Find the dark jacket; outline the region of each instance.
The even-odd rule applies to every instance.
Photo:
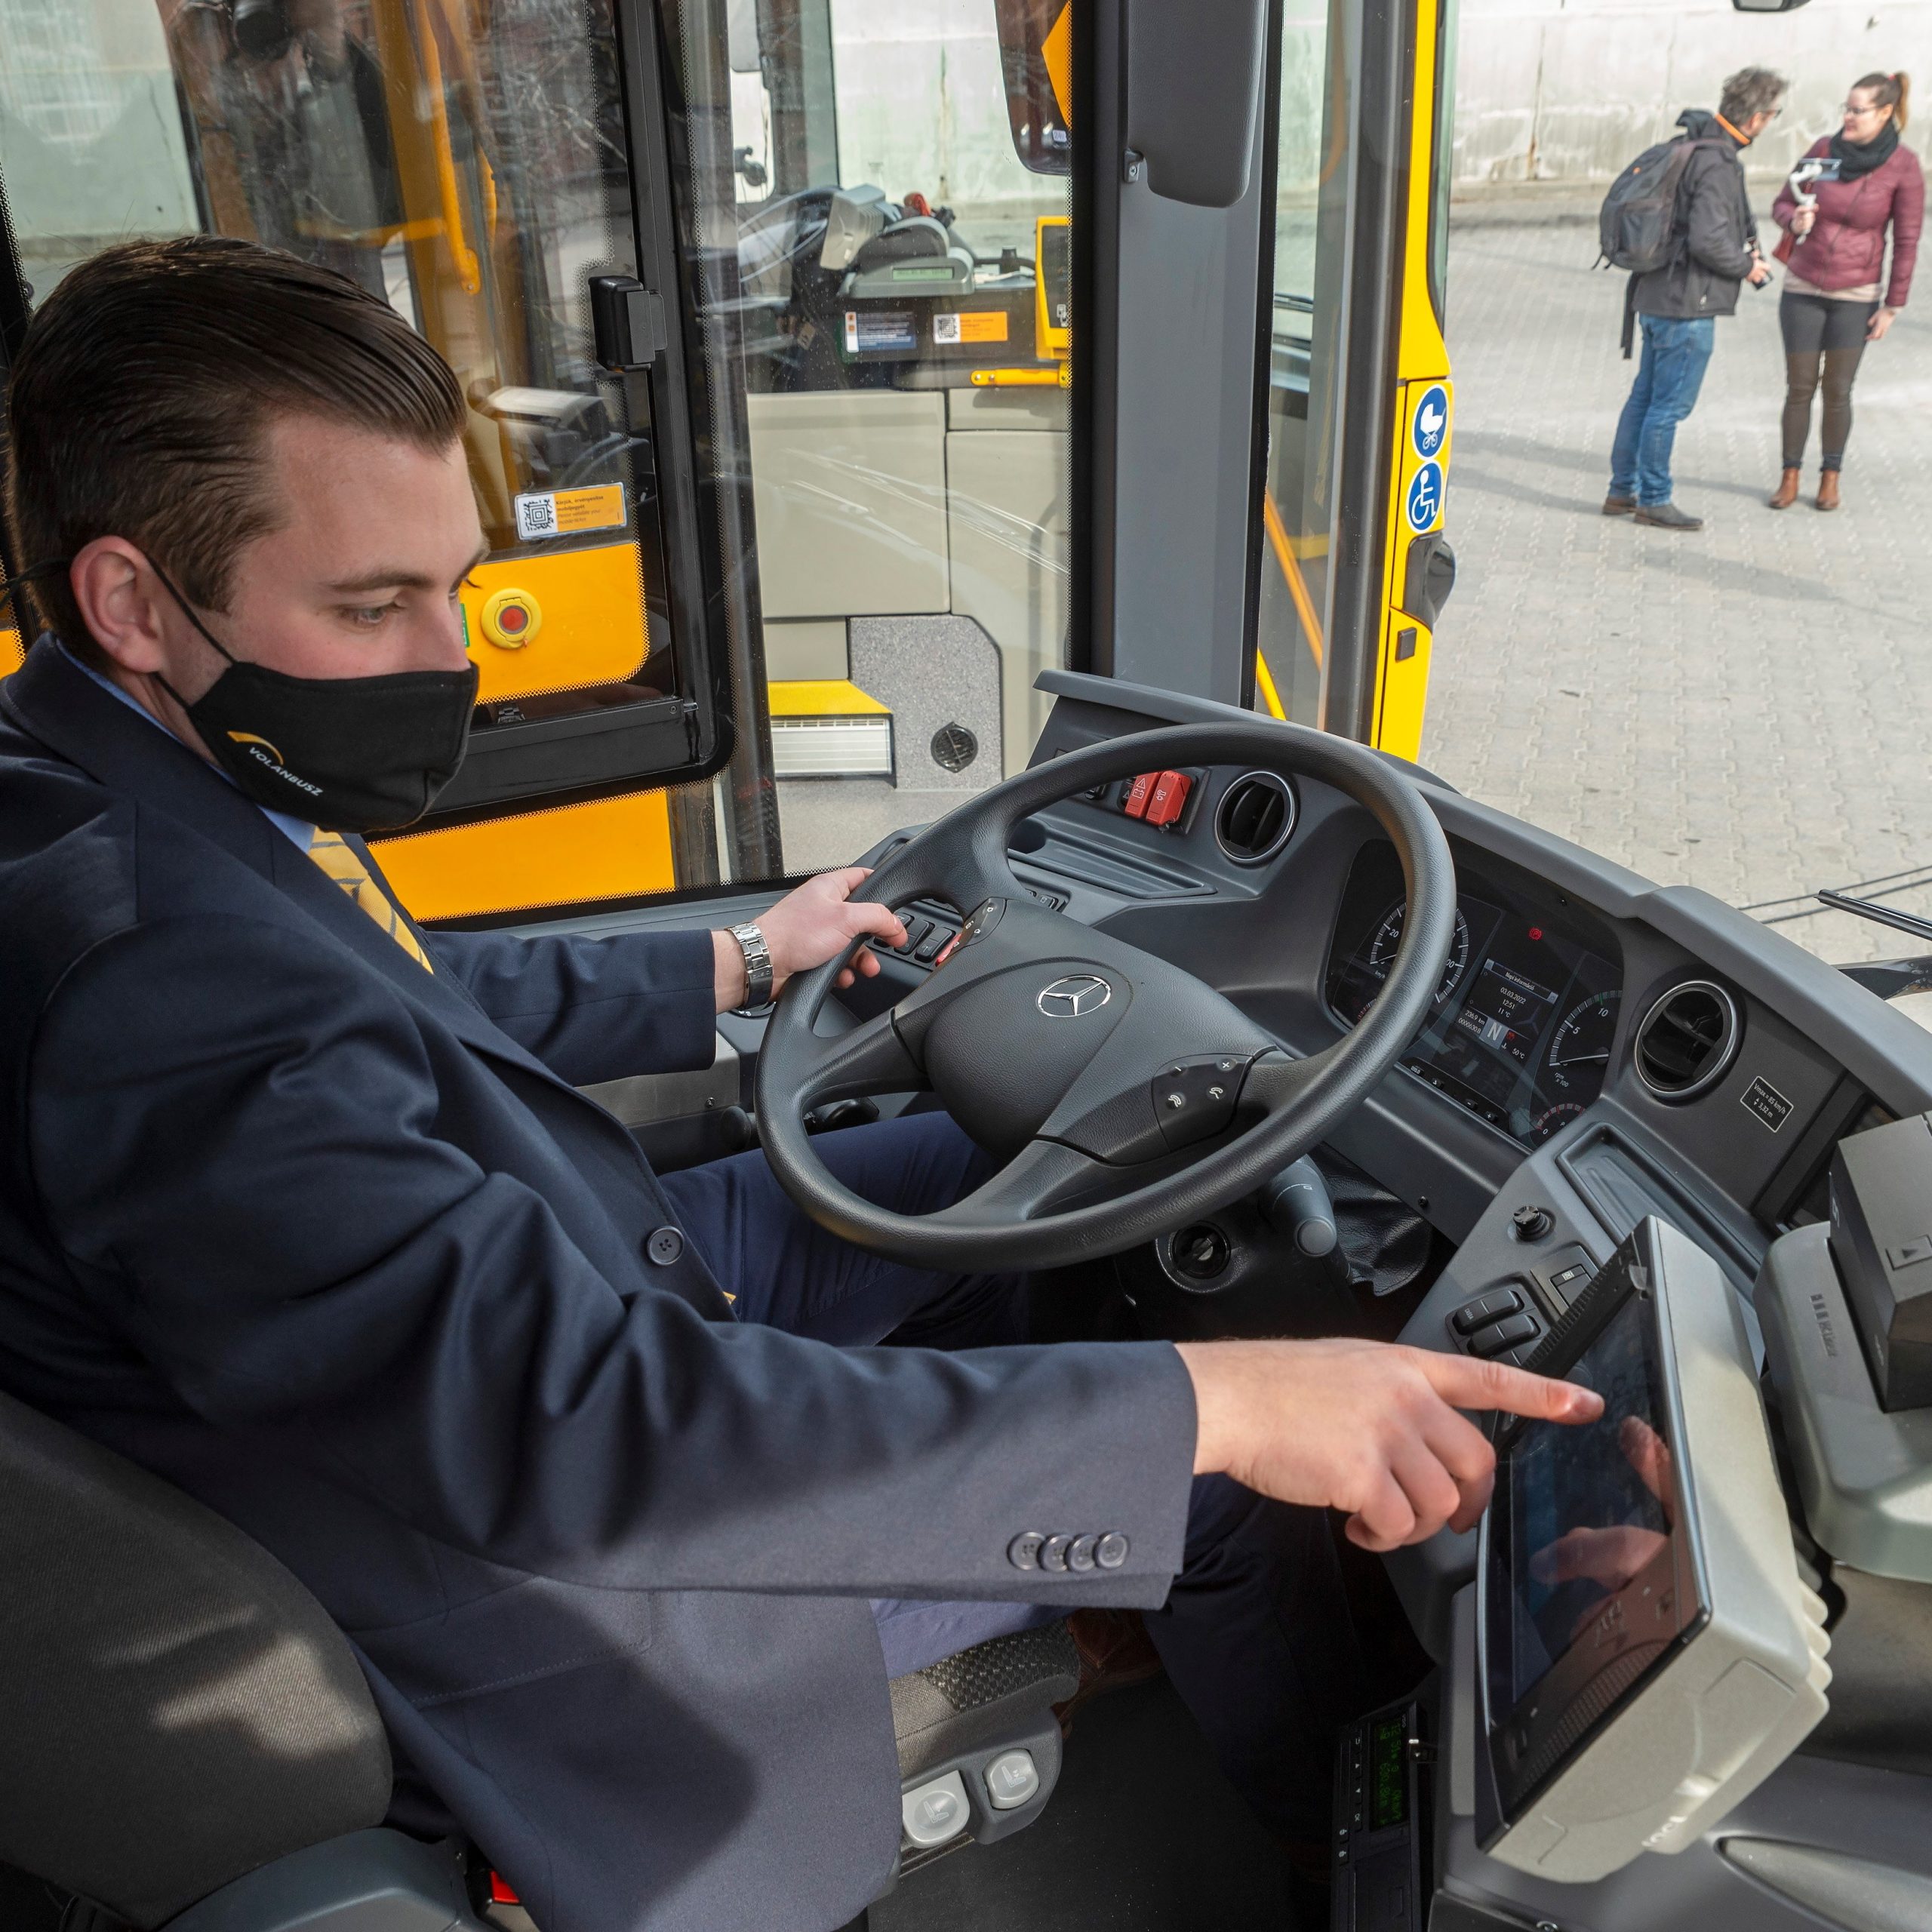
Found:
[[[1158,1604],[1180,1562],[1195,1420],[1186,1370],[1166,1344],[984,1351],[844,1350],[739,1324],[691,1244],[665,1266],[646,1255],[672,1212],[631,1137],[571,1084],[704,1062],[714,1035],[710,941],[703,934],[598,940],[438,933],[426,974],[225,780],[42,644],[0,696],[0,1386],[182,1486],[269,1546],[317,1595],[354,1641],[400,1757],[397,1821],[425,1832],[460,1825],[519,1890],[543,1932],[826,1927],[850,1918],[888,1880],[900,1832],[897,1762],[870,1596]],[[1080,1576],[1014,1568],[1008,1542],[1036,1530],[1126,1533],[1126,1567]]]
[[[1817,218],[1810,233],[1796,243],[1786,264],[1791,272],[1822,290],[1842,290],[1881,281],[1884,276],[1887,229],[1891,234],[1891,263],[1884,301],[1889,308],[1901,309],[1907,302],[1921,235],[1924,202],[1924,180],[1918,157],[1901,144],[1881,165],[1850,181],[1816,182]],[[1789,232],[1798,205],[1789,179],[1774,201],[1772,215],[1781,227]],[[1812,145],[1805,158],[1827,155],[1832,142],[1828,135]]]
[[[1635,278],[1631,300],[1636,313],[1680,319],[1734,314],[1740,288],[1752,269],[1755,231],[1737,144],[1713,114],[1692,109],[1678,117],[1690,140],[1712,143],[1692,155],[1680,184],[1676,213],[1681,244],[1666,266]]]

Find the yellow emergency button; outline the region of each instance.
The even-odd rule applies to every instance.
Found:
[[[514,588],[500,590],[492,594],[483,604],[480,621],[484,635],[489,641],[504,649],[519,649],[535,638],[542,626],[542,612],[535,598],[527,591]]]

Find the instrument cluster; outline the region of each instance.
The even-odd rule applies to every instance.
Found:
[[[1568,911],[1528,904],[1522,896],[1462,868],[1453,940],[1427,1023],[1401,1064],[1452,1100],[1525,1146],[1543,1142],[1583,1112],[1602,1090],[1620,1018],[1623,971],[1581,931]],[[1364,848],[1352,869],[1331,944],[1325,983],[1328,1003],[1338,1019],[1352,1026],[1378,998],[1400,948],[1406,913],[1402,878],[1392,848],[1380,842]]]

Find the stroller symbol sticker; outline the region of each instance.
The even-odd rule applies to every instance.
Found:
[[[1442,509],[1444,480],[1441,464],[1432,460],[1425,463],[1414,477],[1406,494],[1406,514],[1411,528],[1419,532],[1428,530],[1438,520]]]
[[[1443,384],[1434,384],[1426,391],[1417,408],[1412,424],[1412,441],[1417,455],[1425,460],[1434,459],[1440,453],[1446,437],[1449,417],[1448,395]]]

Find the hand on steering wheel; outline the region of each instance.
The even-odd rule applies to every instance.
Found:
[[[1380,1081],[1424,1022],[1451,942],[1457,888],[1447,841],[1420,790],[1389,761],[1352,742],[1290,724],[1233,717],[1109,740],[1022,773],[968,801],[887,858],[857,896],[891,906],[937,897],[968,915],[959,943],[928,980],[888,1012],[843,1034],[820,1035],[814,1025],[847,964],[844,953],[795,977],[780,1000],[760,1051],[756,1100],[766,1155],[783,1186],[814,1220],[857,1245],[918,1265],[977,1270],[1048,1267],[1131,1247],[1251,1191],[1326,1136]],[[1408,908],[1400,949],[1379,998],[1350,1033],[1320,1053],[1297,1060],[1219,992],[1180,967],[1039,905],[1014,878],[1007,857],[1011,831],[1027,815],[1071,794],[1143,771],[1229,765],[1306,777],[1335,787],[1367,808],[1394,844],[1405,874]],[[835,1182],[815,1153],[803,1116],[829,1101],[869,1093],[933,1090],[966,1132],[1007,1164],[975,1193],[938,1214],[906,1217],[872,1206]]]

